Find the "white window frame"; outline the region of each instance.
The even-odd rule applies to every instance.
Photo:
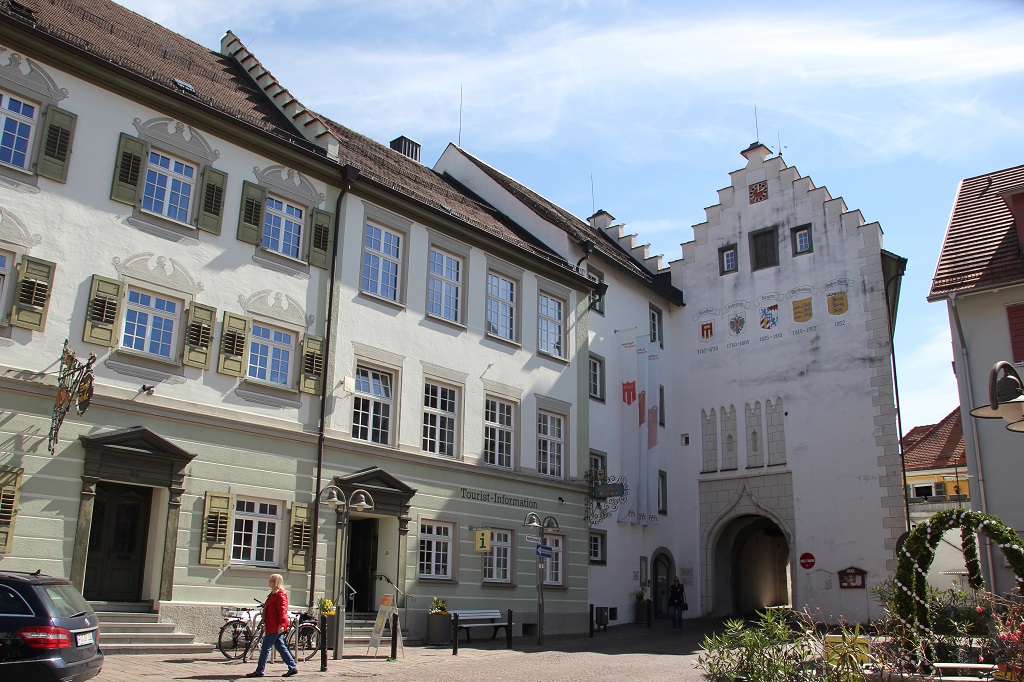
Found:
[[[395,391],[398,377],[395,372],[367,364],[361,363],[356,366],[355,381],[355,393],[353,397],[352,428],[351,433],[353,439],[385,446],[391,445],[397,410]],[[372,423],[382,414],[388,423],[385,429],[375,428]],[[368,409],[360,409],[360,401],[365,401]],[[357,415],[366,415],[365,423],[357,419]],[[384,440],[374,438],[375,434],[383,434]],[[365,435],[357,435],[357,429],[365,431]],[[388,378],[386,382],[380,380],[384,377]]]
[[[568,356],[566,335],[565,337],[567,301],[564,299],[541,289],[538,294],[538,351],[545,354],[564,359]]]
[[[813,240],[810,223],[792,228],[792,246],[794,256],[807,254],[813,252]]]
[[[649,322],[650,342],[656,342],[662,349],[664,346],[664,327],[662,310],[652,304],[649,308]]]
[[[510,470],[514,469],[516,462],[516,424],[517,404],[510,400],[489,394],[485,396],[484,415],[484,440],[483,455],[484,463],[493,466]],[[505,457],[501,449],[503,438],[507,439],[508,450],[507,457],[507,464],[502,461]],[[507,408],[507,420],[502,418],[503,408]],[[493,402],[495,409],[491,410],[489,404]],[[491,411],[498,417],[491,418]]]
[[[589,533],[588,546],[588,556],[590,564],[607,564],[607,533],[604,531],[591,529]]]
[[[421,445],[423,451],[442,456],[455,457],[459,451],[458,442],[459,442],[461,393],[458,387],[427,378],[424,382],[423,395],[423,412]]]
[[[175,223],[192,227],[191,223],[199,199],[201,165],[167,152],[155,145],[151,145],[147,151],[145,170],[145,178],[142,183],[141,198],[141,211]],[[151,187],[158,189],[163,193],[162,208],[155,207],[156,193]],[[182,209],[180,202],[171,202],[171,195],[185,196],[185,205]],[[162,179],[166,185],[158,187],[155,183],[155,179]],[[169,167],[162,166],[157,160],[166,160]],[[181,188],[187,188],[187,192],[183,192]],[[185,174],[187,169],[192,175]]]
[[[456,541],[456,526],[452,523],[428,519],[420,520],[419,529],[417,560],[417,575],[420,580],[452,580],[455,574],[454,569],[455,553],[457,546]],[[428,561],[424,561],[425,554],[429,554]],[[423,571],[426,565],[428,571]],[[441,572],[436,571],[441,568]]]
[[[231,564],[267,567],[279,567],[282,562],[282,556],[286,550],[282,543],[285,520],[284,515],[286,503],[281,500],[243,496],[236,496],[233,505],[231,536]],[[256,556],[260,549],[257,544],[258,537],[271,538],[273,546],[269,549],[273,555],[271,559],[257,560]],[[237,543],[238,535],[248,532],[252,535],[249,545]],[[236,557],[237,553],[245,552],[245,548],[251,552],[250,558]],[[239,526],[247,521],[251,523],[251,529],[247,531]],[[252,504],[253,511],[242,510],[238,507]],[[261,531],[260,524],[273,524],[273,529],[269,530],[265,527]],[[272,506],[276,508],[273,514],[268,509]],[[266,511],[260,512],[261,507],[267,507]],[[264,552],[269,548],[264,547]]]
[[[6,326],[9,322],[8,317],[9,312],[8,299],[11,291],[16,288],[15,284],[17,279],[14,275],[14,265],[16,258],[16,254],[11,251],[0,251],[0,327]]]
[[[298,343],[301,335],[290,329],[258,319],[252,320],[246,351],[246,365],[245,376],[246,380],[277,387],[290,388],[293,384],[297,365],[300,361],[298,350]],[[257,329],[265,330],[270,336],[257,335]],[[254,359],[263,359],[265,364],[254,363]],[[266,376],[258,376],[261,369]]]
[[[607,454],[599,451],[591,450],[589,454],[589,469],[595,472],[602,471],[607,474]]]
[[[304,243],[307,237],[310,211],[307,205],[268,191],[264,209],[264,217],[261,232],[261,248],[275,254],[298,261],[303,261]],[[297,238],[286,241],[285,236],[290,233],[294,234],[297,227]],[[277,237],[272,234],[274,230],[278,231]]]
[[[173,296],[145,287],[126,282],[127,289],[124,296],[118,340],[118,349],[167,362],[177,362],[179,353],[179,339],[188,303],[185,299]],[[157,334],[167,331],[163,329],[158,329],[155,320],[170,321],[172,329],[169,337],[158,342],[168,347],[167,355],[150,350]],[[144,328],[142,339],[143,348],[136,348],[128,343],[130,324],[132,332],[136,332],[141,323]],[[173,304],[176,308],[176,313],[170,314],[153,304],[157,301]],[[146,315],[146,322],[138,323],[139,315]],[[152,302],[147,305],[140,300],[147,296]],[[140,339],[137,333],[133,333],[133,339]]]
[[[912,483],[911,488],[913,493],[913,497],[928,497],[936,495],[934,482],[928,482],[926,483]]]
[[[596,290],[590,293],[589,306],[590,310],[599,314],[605,315],[605,297],[598,294]],[[600,285],[605,281],[604,274],[598,270],[588,266],[587,275],[588,279]]]
[[[28,127],[28,136],[24,138],[25,142],[25,149],[21,151],[11,148],[12,158],[9,162],[0,160],[0,164],[26,172],[32,172],[33,154],[37,143],[35,138],[39,131],[43,107],[40,102],[13,93],[5,89],[0,89],[0,145],[8,141],[8,137],[11,133],[7,127],[12,124],[19,127],[14,136],[20,138],[21,127]],[[15,112],[8,107],[11,100],[17,101],[22,107],[29,106],[33,107],[33,112],[31,116],[27,116],[20,112]],[[14,162],[13,157],[15,151],[24,154],[24,164],[20,165]],[[0,146],[0,156],[4,156],[3,147]]]
[[[454,324],[464,324],[463,313],[463,282],[466,269],[466,262],[464,258],[432,244],[428,253],[428,273],[426,310],[428,315]]]
[[[362,252],[360,270],[360,290],[369,295],[398,304],[402,299],[403,273],[403,255],[407,234],[402,231],[386,226],[376,221],[369,219],[365,221],[362,239]],[[393,281],[385,281],[385,277],[393,277]]]
[[[561,535],[544,535],[544,542],[552,549],[552,556],[545,559],[544,574],[544,582],[545,586],[563,586],[565,578],[565,536]]]
[[[566,452],[568,419],[566,415],[538,408],[537,415],[537,472],[542,475],[561,479],[564,475],[564,464],[566,460]],[[552,433],[557,426],[558,435]]]
[[[719,261],[720,275],[736,272],[738,271],[738,246],[735,244],[730,244],[719,249]]]
[[[489,584],[511,584],[514,566],[513,549],[514,545],[513,541],[514,535],[511,530],[499,529],[491,529],[490,550],[482,555],[482,582]]]
[[[489,269],[487,274],[486,295],[486,312],[485,317],[486,331],[489,336],[512,342],[517,342],[519,337],[519,304],[521,281],[503,272],[493,269]]]
[[[588,392],[591,399],[603,402],[606,400],[605,375],[605,360],[600,356],[590,353],[588,361]]]

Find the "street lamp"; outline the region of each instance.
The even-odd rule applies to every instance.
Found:
[[[994,364],[990,372],[989,383],[989,404],[977,407],[970,411],[971,416],[978,418],[993,419],[1003,418],[1008,424],[1006,428],[1011,431],[1024,433],[1024,383],[1012,364],[1004,361],[999,361]],[[1002,376],[998,377],[1001,370]]]
[[[537,645],[543,645],[544,620],[544,581],[545,557],[537,555],[537,580],[538,634]],[[559,524],[553,516],[547,516],[542,521],[537,513],[529,512],[524,520],[524,526],[535,531],[539,531],[543,534],[552,533],[559,530]]]
[[[341,660],[343,655],[346,602],[345,588],[346,582],[345,569],[347,558],[348,524],[351,511],[363,512],[374,508],[374,502],[370,493],[362,489],[353,490],[347,497],[342,489],[335,485],[328,485],[318,493],[318,503],[327,505],[335,510],[340,520],[343,532],[339,542],[340,546],[337,554],[339,563],[337,570],[338,579],[336,585],[336,616],[337,624],[333,660]],[[325,670],[324,664],[321,670]]]

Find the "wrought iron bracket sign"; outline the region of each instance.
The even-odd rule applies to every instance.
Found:
[[[588,490],[586,517],[591,527],[598,525],[618,510],[619,505],[626,502],[629,490],[625,476],[608,476],[604,470],[589,470],[584,473],[584,477]]]
[[[58,434],[64,418],[74,402],[78,415],[83,415],[90,405],[94,390],[93,366],[97,358],[91,351],[85,364],[79,360],[66,338],[59,365],[57,392],[48,439],[48,450],[53,455],[58,441]]]

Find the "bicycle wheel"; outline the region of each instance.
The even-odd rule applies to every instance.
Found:
[[[218,649],[227,659],[238,659],[244,654],[252,636],[251,628],[244,622],[240,620],[226,622],[220,630],[218,638]]]
[[[242,659],[244,663],[258,658],[259,654],[265,634],[265,631],[261,623],[253,634],[249,642],[244,651]]]
[[[315,656],[319,650],[321,639],[321,632],[319,627],[315,623],[306,622],[298,625],[290,642],[289,646],[292,651],[294,657],[298,660],[308,661]]]

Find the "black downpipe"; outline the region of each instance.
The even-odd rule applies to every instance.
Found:
[[[890,300],[890,286],[899,281],[905,273],[906,260],[903,260],[898,272],[892,275],[885,283],[885,297],[889,330],[891,362],[894,386],[894,397],[897,421],[898,440],[904,496],[905,519],[907,532],[911,531],[911,523],[909,509],[909,501],[906,493],[907,479],[906,462],[904,448],[902,419],[898,385],[895,346],[894,341],[895,329]]]
[[[331,393],[328,389],[327,381],[332,349],[332,341],[334,337],[333,322],[333,304],[335,296],[335,286],[339,243],[341,239],[340,231],[342,202],[347,192],[358,179],[360,172],[356,167],[347,164],[342,167],[342,178],[341,189],[336,202],[334,233],[329,273],[329,285],[324,348],[324,368],[318,428],[316,476],[312,517],[313,521],[310,569],[309,606],[312,610],[314,605],[316,566],[318,555],[317,533],[319,522],[319,495],[322,485],[325,441],[325,429],[327,402]],[[326,639],[326,629],[322,635]]]

